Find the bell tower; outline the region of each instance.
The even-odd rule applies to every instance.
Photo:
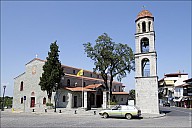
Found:
[[[136,20],[135,21],[136,25],[135,42],[136,49],[135,52],[135,82],[136,87],[135,85],[136,94],[135,92],[136,100],[136,105],[140,108],[142,113],[146,113],[159,114],[159,110],[158,91],[158,87],[157,66],[157,54],[155,50],[155,39],[154,22],[154,18],[151,13],[147,10],[142,10],[138,15]]]

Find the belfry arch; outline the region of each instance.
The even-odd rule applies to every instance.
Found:
[[[142,32],[146,32],[146,22],[144,20],[142,23]]]
[[[141,53],[145,53],[149,52],[149,39],[146,37],[145,37],[141,39],[140,43],[141,49]]]
[[[149,77],[150,75],[150,60],[148,58],[144,58],[142,61],[142,77]]]

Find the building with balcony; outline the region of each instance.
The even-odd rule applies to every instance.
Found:
[[[188,74],[186,73],[182,73],[178,72],[180,73],[174,73],[166,74],[165,73],[164,78],[163,78],[158,81],[158,86],[159,90],[158,88],[159,93],[162,93],[162,97],[160,99],[160,104],[162,104],[166,102],[170,103],[171,106],[175,105],[175,101],[177,100],[181,100],[181,98],[180,99],[176,97],[181,97],[183,95],[183,90],[181,86],[180,85],[184,84],[184,80],[187,80],[188,78]]]
[[[185,83],[177,86],[175,86],[175,90],[174,95],[175,96],[173,100],[174,101],[176,106],[179,107],[192,108],[192,78],[182,81]]]

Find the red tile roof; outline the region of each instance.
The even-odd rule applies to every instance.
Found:
[[[151,12],[148,11],[148,10],[144,10],[142,11],[137,15],[137,19],[139,19],[145,17],[153,17]]]
[[[77,79],[77,77],[85,79],[92,80],[103,81],[103,79],[99,78],[94,78],[83,76],[79,76],[71,74],[69,74],[65,73],[65,76],[76,77]],[[43,62],[46,62],[46,60],[38,59],[40,58],[34,58],[34,59],[27,63],[26,65],[36,60]],[[80,70],[82,69],[72,67],[70,66],[62,65],[63,67],[67,67]],[[114,81],[112,82],[115,83],[120,84],[120,82]],[[91,72],[93,71],[83,70],[87,72]],[[97,74],[99,75],[99,73],[94,73]]]
[[[104,85],[100,84],[91,84],[93,85],[89,85],[84,88],[88,89],[92,89],[97,88]]]
[[[86,91],[96,91],[94,90],[88,89],[80,87],[65,87],[66,90],[75,91],[75,92]]]
[[[128,95],[130,93],[126,92],[112,92],[113,95]]]

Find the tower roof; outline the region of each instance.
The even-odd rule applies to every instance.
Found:
[[[135,20],[141,19],[139,18],[149,17],[154,18],[152,14],[152,13],[147,10],[143,10],[137,15],[137,19]]]

